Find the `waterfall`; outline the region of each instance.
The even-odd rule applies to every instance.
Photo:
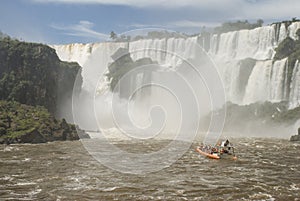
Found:
[[[267,26],[265,27],[257,28],[250,30],[243,30],[230,32],[221,34],[219,38],[215,34],[212,38],[212,42],[211,46],[213,47],[209,53],[214,57],[224,60],[241,60],[247,58],[251,58],[259,60],[271,59],[274,53],[275,41],[275,26]]]
[[[295,22],[293,23],[288,27],[288,31],[289,35],[292,39],[298,39],[296,33],[296,32],[300,27],[300,22]]]
[[[92,92],[96,89],[94,88],[97,84],[99,80],[101,75],[106,72],[108,65],[114,60],[110,57],[120,48],[127,48],[129,44],[125,43],[116,43],[106,42],[104,43],[94,44],[93,50],[94,50],[92,54],[88,54],[88,59],[84,62],[82,66],[83,68],[82,74],[83,80],[83,89]]]
[[[196,55],[195,47],[197,43],[197,37],[193,37],[189,38],[180,38],[158,39],[150,39],[134,41],[129,43],[129,51],[134,61],[146,57],[148,57],[162,65],[173,67],[175,67],[183,63],[181,58],[194,58]]]
[[[51,47],[55,49],[60,59],[66,61],[77,61],[83,68],[82,77],[83,75],[83,88],[89,91],[94,91],[93,86],[97,84],[100,74],[106,70],[102,69],[106,67],[113,61],[111,57],[119,48],[128,48],[131,56],[134,61],[143,58],[148,57],[162,65],[173,67],[179,66],[183,62],[181,58],[194,58],[196,54],[195,46],[197,41],[197,37],[185,38],[187,39],[180,38],[158,39],[153,39],[141,40],[130,42],[109,42],[89,44],[52,45]],[[95,64],[98,68],[94,68]]]
[[[278,44],[284,40],[287,36],[287,31],[284,23],[282,23],[281,22],[279,31],[278,36]]]
[[[275,62],[272,67],[272,72],[270,80],[270,87],[269,92],[270,90],[270,95],[269,100],[273,102],[279,102],[283,100],[285,100],[286,86],[285,88],[286,72],[288,71],[287,58],[286,58],[279,61],[275,61]]]
[[[269,94],[270,82],[270,78],[272,67],[272,63],[271,59],[266,61],[257,61],[257,62],[249,78],[245,94],[243,101],[244,104],[248,104],[256,102],[260,102],[267,101],[269,98]]]
[[[287,58],[281,60],[273,62],[272,64],[272,60],[261,61],[257,61],[257,62],[249,78],[243,103],[248,104],[256,102],[270,101],[271,102],[279,102],[285,100],[286,89],[285,85],[286,77],[286,73],[288,69]]]
[[[215,63],[222,78],[227,95],[227,100],[239,104],[248,104],[256,102],[266,101],[277,102],[287,100],[291,109],[300,105],[299,96],[300,96],[299,67],[299,61],[295,66],[293,71],[291,80],[289,80],[287,59],[276,61],[272,60],[274,56],[276,46],[288,36],[297,40],[296,32],[300,27],[300,22],[294,22],[287,26],[286,23],[274,24],[249,30],[242,30],[219,34],[211,35],[208,41],[201,41],[200,45],[207,42],[209,48],[208,53]],[[125,42],[110,42],[87,44],[52,45],[61,60],[68,61],[77,61],[83,68],[83,89],[92,90],[91,86],[98,82],[99,73],[104,72],[106,67],[112,62],[111,55],[120,47],[128,48],[131,55],[134,61],[146,57],[148,57],[162,66],[175,68],[181,65],[183,61],[181,58],[186,58],[191,59],[199,57],[199,53],[196,52],[196,48],[198,37],[191,37],[187,38],[143,39],[137,41]],[[254,61],[252,66],[241,66],[241,62],[251,58]],[[100,68],[91,67],[96,65]]]
[[[137,60],[141,58],[147,57],[151,58],[159,63],[163,63],[163,62],[165,59],[165,52],[164,52],[166,48],[166,39],[157,39],[151,40],[153,39],[149,39],[147,40],[142,40],[134,41],[129,43],[129,51],[133,60]]]
[[[91,54],[101,45],[100,43],[90,44],[86,44],[74,43],[76,44],[60,45],[51,45],[50,47],[54,48],[60,60],[64,61],[77,62],[78,62],[79,65],[83,66],[84,64],[88,59]]]
[[[291,109],[296,107],[300,105],[300,64],[298,60],[297,61],[295,64],[292,76],[292,78],[290,86],[290,90],[289,107]]]
[[[239,85],[239,78],[240,66],[238,65],[239,61],[235,60],[231,61],[229,61],[225,63],[223,63],[221,68],[219,68],[220,73],[222,78],[225,90],[227,93],[227,100],[229,100],[234,103],[240,103],[240,98],[241,100],[240,94],[238,89]]]

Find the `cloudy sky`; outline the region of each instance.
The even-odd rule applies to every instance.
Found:
[[[163,28],[188,33],[196,33],[200,31],[202,26],[209,27],[218,25],[225,21],[244,20],[255,21],[260,18],[264,20],[266,24],[277,21],[290,19],[294,17],[300,18],[300,0],[4,0],[0,2],[0,30],[5,33],[22,40],[55,44],[80,42],[84,43],[89,42],[95,42],[107,40],[110,32],[113,31],[119,34],[125,32],[136,29],[142,29],[152,27]]]

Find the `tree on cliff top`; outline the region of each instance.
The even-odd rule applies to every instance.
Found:
[[[116,40],[117,38],[117,34],[113,31],[111,31],[110,36],[110,37],[112,40]]]

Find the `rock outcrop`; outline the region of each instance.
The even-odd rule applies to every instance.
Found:
[[[298,129],[298,135],[295,135],[291,136],[290,141],[300,141],[300,126]]]
[[[136,86],[138,75],[142,77],[141,82],[146,81],[146,79],[151,80],[151,70],[147,71],[143,70],[138,70],[138,66],[139,67],[146,65],[156,64],[158,63],[153,61],[149,58],[142,58],[135,61],[132,59],[131,55],[128,50],[129,49],[124,48],[120,48],[111,56],[113,61],[108,67],[108,72],[106,75],[110,81],[109,86],[110,86],[110,90],[114,92],[118,92],[120,97],[128,99],[132,93],[131,89],[134,88],[131,86]],[[117,86],[120,89],[116,89]]]
[[[89,136],[82,130],[72,124],[68,124],[65,119],[59,120],[55,119],[45,108],[40,106],[36,107],[26,105],[15,102],[0,101],[0,144],[3,143],[9,144],[14,143],[42,143],[52,141],[78,140],[81,138],[88,138]]]

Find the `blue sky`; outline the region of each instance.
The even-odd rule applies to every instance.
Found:
[[[177,31],[189,33],[195,33],[200,31],[203,26],[209,27],[218,25],[226,21],[242,20],[247,19],[251,21],[255,21],[260,18],[264,20],[266,24],[271,22],[289,19],[293,17],[299,17],[300,0],[168,0],[75,0],[2,0],[0,8],[0,30],[5,33],[22,40],[54,44],[62,44],[78,42],[84,43],[91,42],[96,42],[107,40],[108,35],[112,30],[119,34],[131,30],[152,27],[164,28]]]

